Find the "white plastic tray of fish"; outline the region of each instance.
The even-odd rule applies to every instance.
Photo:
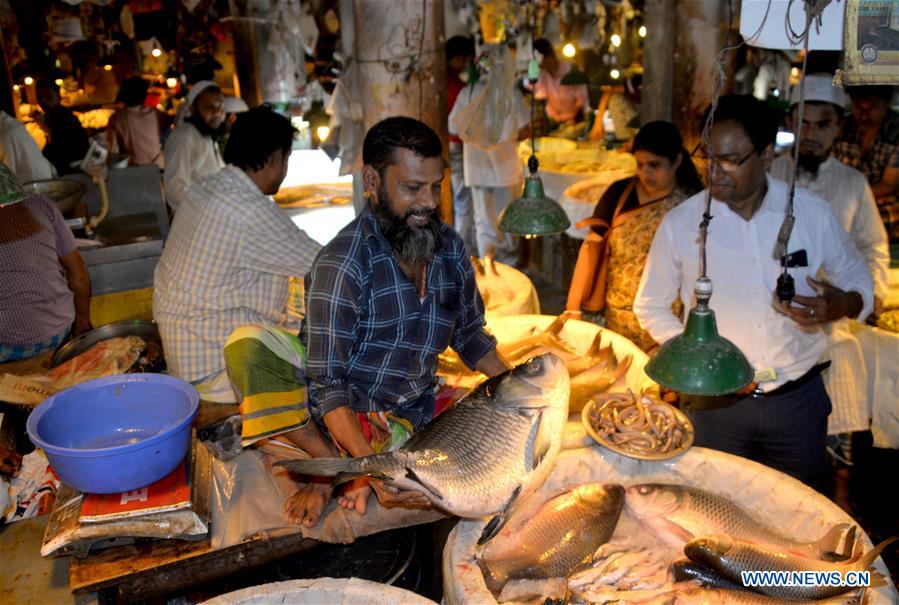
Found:
[[[737,536],[742,532],[761,532],[764,544],[779,540],[786,550],[818,552],[845,550],[845,528],[856,528],[859,544],[864,553],[874,548],[869,539],[848,515],[827,499],[796,480],[755,462],[704,448],[694,448],[675,460],[643,461],[624,457],[595,446],[561,452],[549,480],[514,514],[532,530],[527,539],[519,541],[523,561],[516,560],[514,532],[525,526],[510,520],[496,539],[506,543],[477,545],[488,520],[462,520],[451,533],[443,554],[444,600],[449,605],[527,602],[535,596],[555,597],[567,593],[572,603],[767,603],[788,602],[728,591],[710,592],[688,583],[674,584],[669,571],[670,562],[684,557],[685,527],[721,528],[730,527]],[[533,574],[534,552],[544,552],[538,542],[543,538],[538,518],[549,510],[559,516],[555,524],[574,527],[578,522],[564,507],[575,499],[601,513],[591,530],[604,544],[597,552],[584,555],[594,561],[561,583],[522,580],[505,582],[506,577],[540,577],[540,570]],[[878,558],[871,569],[883,575],[887,582],[868,591],[866,603],[879,604],[899,603],[899,598],[882,560]],[[754,522],[738,526],[721,519],[731,504],[751,517]],[[621,511],[610,537],[602,515],[615,515],[616,501]],[[706,545],[699,539],[690,542],[694,551]],[[852,602],[843,597],[821,603]],[[709,501],[699,503],[705,493]],[[623,491],[609,484],[623,485]],[[661,488],[647,484],[665,484]]]

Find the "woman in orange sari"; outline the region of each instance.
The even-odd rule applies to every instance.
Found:
[[[608,258],[607,263],[605,291],[605,324],[607,328],[628,338],[643,350],[648,350],[656,344],[640,326],[632,307],[644,266],[656,229],[666,213],[689,196],[702,189],[702,184],[677,128],[669,122],[655,121],[643,126],[633,140],[633,152],[637,165],[637,176],[613,183],[597,203],[591,223],[592,229],[606,240]]]

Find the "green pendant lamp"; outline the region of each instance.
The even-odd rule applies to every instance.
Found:
[[[538,174],[539,164],[535,151],[535,133],[533,127],[535,108],[534,93],[531,97],[531,120],[530,139],[532,152],[528,160],[529,173],[526,179],[522,196],[507,206],[501,214],[497,225],[500,230],[513,235],[532,237],[560,233],[568,229],[571,223],[567,215],[555,199],[546,197],[542,182]],[[538,79],[539,66],[533,57],[529,62],[528,75],[532,88]]]
[[[698,278],[694,292],[698,303],[689,312],[684,332],[667,341],[645,367],[647,375],[662,386],[681,393],[705,396],[717,396],[735,392],[750,384],[754,376],[754,371],[746,358],[735,344],[718,334],[715,315],[708,305],[712,290],[712,282],[707,276]]]
[[[14,174],[5,163],[0,162],[0,208],[20,202],[27,197],[27,194],[19,182]]]
[[[560,233],[568,229],[571,223],[566,213],[554,199],[545,196],[542,180],[537,174],[539,165],[536,156],[532,154],[528,160],[529,174],[526,178],[522,196],[506,207],[500,216],[498,226],[500,230],[510,234],[528,237]]]

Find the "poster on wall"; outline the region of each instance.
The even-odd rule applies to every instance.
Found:
[[[857,85],[872,84],[894,85],[899,84],[899,0],[847,0],[844,34],[843,68],[837,71],[835,82],[840,85]]]

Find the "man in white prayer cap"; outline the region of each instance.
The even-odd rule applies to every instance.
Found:
[[[875,300],[874,313],[878,314],[887,289],[887,271],[890,260],[887,235],[870,186],[863,173],[843,163],[831,154],[839,132],[846,99],[843,89],[834,87],[831,74],[810,74],[805,77],[805,91],[801,130],[799,122],[799,86],[793,87],[790,112],[786,123],[796,135],[796,142],[799,146],[797,185],[810,191],[827,201],[837,219],[863,257],[873,279]],[[828,450],[838,461],[851,465],[850,432],[868,430],[870,417],[864,361],[857,339],[853,336],[849,319],[843,319],[828,326],[827,350],[825,357],[832,360],[833,365],[825,375],[825,385],[833,405],[828,425]],[[789,182],[794,168],[793,152],[791,151],[774,160],[770,172],[772,177]]]
[[[183,112],[179,118],[179,123],[169,137],[165,145],[166,165],[164,175],[164,187],[167,201],[173,212],[184,199],[191,184],[201,177],[216,173],[225,166],[217,143],[227,133],[227,128],[224,96],[220,88],[212,81],[204,80],[194,84],[185,99]]]

